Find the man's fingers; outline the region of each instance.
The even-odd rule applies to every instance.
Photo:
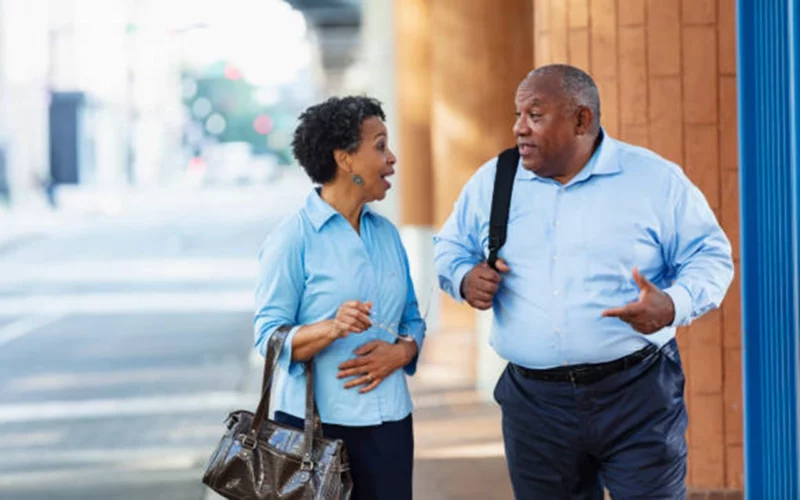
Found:
[[[476,283],[476,290],[494,295],[497,291],[499,287],[499,284],[494,282],[488,281],[480,281]]]
[[[495,283],[500,283],[502,279],[501,275],[497,272],[490,268],[488,268],[480,271],[477,275],[480,281]]]
[[[475,308],[481,310],[487,310],[491,308],[492,304],[491,300],[474,300],[471,305]]]
[[[602,317],[617,317],[627,322],[631,319],[639,315],[642,311],[644,306],[639,302],[634,302],[621,307],[608,309],[602,312]]]
[[[601,315],[604,317],[621,317],[627,313],[627,306],[623,306],[625,307],[621,307],[604,310]]]
[[[633,276],[634,280],[641,291],[648,290],[654,288],[653,284],[639,272],[638,268],[633,268]]]
[[[488,292],[483,290],[477,289],[473,293],[471,298],[476,301],[491,301],[493,297],[493,293]]]
[[[506,273],[510,272],[510,268],[506,262],[502,259],[498,258],[495,264],[497,270],[501,273]]]

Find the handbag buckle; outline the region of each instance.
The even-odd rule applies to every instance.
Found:
[[[247,449],[254,450],[257,444],[257,440],[252,435],[248,434],[243,434],[245,435],[240,436],[242,447]]]
[[[314,468],[314,463],[311,459],[305,458],[303,458],[301,465],[301,471],[311,472]]]

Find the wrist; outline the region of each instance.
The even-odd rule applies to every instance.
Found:
[[[404,366],[411,362],[417,354],[418,352],[416,341],[412,339],[406,340],[398,340],[395,345],[397,346],[402,354],[403,366]]]
[[[665,293],[666,299],[665,318],[664,327],[666,327],[674,324],[676,313],[675,304],[672,298],[669,294]]]
[[[326,330],[328,331],[326,336],[331,342],[339,338],[340,338],[341,334],[340,330],[336,324],[335,320],[327,320]]]

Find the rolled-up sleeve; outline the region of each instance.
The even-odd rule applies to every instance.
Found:
[[[292,375],[301,375],[304,369],[302,362],[292,362],[292,341],[300,326],[296,325],[298,310],[304,287],[304,282],[302,233],[290,224],[283,224],[268,236],[259,253],[259,263],[255,294],[255,316],[254,320],[255,340],[255,347],[263,357],[266,353],[269,339],[278,328],[285,325],[293,326],[289,333],[279,359],[279,364]]]
[[[416,371],[419,357],[422,351],[426,330],[426,324],[424,318],[420,316],[418,301],[410,274],[410,270],[407,256],[405,250],[403,250],[407,289],[405,304],[402,312],[400,324],[400,333],[412,337],[416,343],[418,350],[417,354],[411,362],[405,366],[405,372],[409,375],[414,375]]]
[[[685,326],[709,311],[719,307],[732,281],[734,270],[730,243],[700,190],[686,179],[682,179],[674,199],[671,236],[668,242],[668,256],[675,280],[665,291],[673,300],[675,311],[673,326]]]
[[[476,174],[465,186],[455,204],[453,211],[438,234],[434,236],[434,256],[440,288],[457,301],[463,302],[460,289],[462,280],[470,270],[485,258],[479,241],[480,237],[476,211],[478,192],[480,178]]]

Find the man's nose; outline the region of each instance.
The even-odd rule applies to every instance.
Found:
[[[527,121],[524,116],[520,116],[515,122],[513,129],[514,135],[526,135],[530,133],[530,128],[528,125]]]

